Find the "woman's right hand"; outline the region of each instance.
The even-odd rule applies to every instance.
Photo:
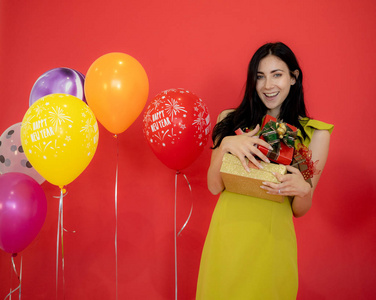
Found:
[[[263,146],[268,149],[272,149],[272,147],[265,141],[261,139],[257,136],[259,129],[259,124],[251,131],[240,135],[230,136],[225,137],[222,141],[220,146],[225,152],[229,152],[239,158],[241,162],[245,169],[249,172],[249,167],[246,158],[254,164],[259,168],[263,168],[261,165],[255,157],[257,157],[265,162],[269,163],[270,162],[266,155],[259,150],[257,146],[259,145]]]

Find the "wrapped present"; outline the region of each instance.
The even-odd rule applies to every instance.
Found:
[[[267,194],[265,190],[261,189],[262,182],[267,181],[276,183],[280,183],[272,173],[287,174],[286,166],[272,163],[266,163],[260,160],[260,163],[263,167],[263,169],[259,169],[252,163],[247,160],[250,172],[246,171],[238,158],[230,153],[226,153],[223,158],[220,171],[226,190],[232,192],[256,197],[279,202],[283,202],[285,196]]]
[[[271,161],[282,164],[287,165],[291,164],[294,153],[294,143],[297,133],[297,128],[288,124],[278,121],[273,117],[269,115],[266,115],[263,122],[262,127],[260,134],[260,138],[264,140],[270,144],[273,148],[273,150],[270,150],[262,146],[258,146],[261,152],[263,152]]]

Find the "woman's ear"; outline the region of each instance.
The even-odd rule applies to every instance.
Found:
[[[297,79],[299,76],[299,70],[296,70],[292,72],[293,77],[292,75],[291,78],[291,85],[294,85],[295,84]]]

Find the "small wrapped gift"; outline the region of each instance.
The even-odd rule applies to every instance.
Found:
[[[260,139],[262,139],[269,143],[273,148],[273,150],[270,150],[264,147],[259,145],[258,147],[271,161],[282,164],[286,165],[290,165],[294,154],[294,141],[296,137],[297,133],[297,128],[288,124],[278,121],[273,117],[269,115],[266,115],[263,122],[262,127],[260,134]]]
[[[220,171],[226,190],[232,192],[256,197],[275,201],[279,202],[283,202],[285,196],[267,194],[265,190],[261,189],[262,182],[267,181],[277,183],[279,182],[272,172],[284,175],[287,171],[286,166],[272,163],[266,163],[260,160],[260,163],[263,167],[263,169],[259,169],[252,163],[247,160],[250,172],[246,171],[238,158],[230,153],[226,153],[223,158]]]

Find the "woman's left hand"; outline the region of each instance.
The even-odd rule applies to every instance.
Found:
[[[275,173],[272,174],[276,177],[280,183],[263,182],[261,187],[265,190],[270,194],[288,196],[297,196],[304,197],[311,193],[311,185],[305,181],[303,176],[300,171],[296,168],[291,166],[286,166],[287,170],[291,173],[283,175]]]

